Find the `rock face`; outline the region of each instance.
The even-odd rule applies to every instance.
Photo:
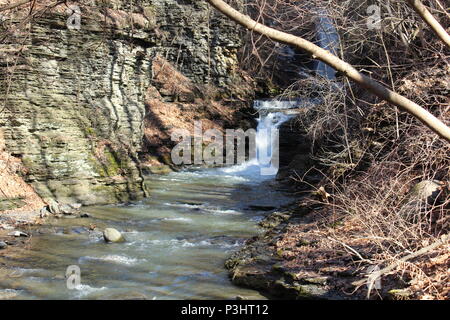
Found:
[[[226,18],[213,11],[204,1],[144,0],[133,6],[130,1],[111,1],[94,1],[79,4],[82,13],[80,29],[69,29],[66,23],[69,16],[64,5],[42,12],[22,29],[9,35],[0,49],[0,96],[7,96],[5,108],[0,113],[0,125],[3,129],[7,151],[21,160],[26,168],[25,178],[44,199],[55,199],[61,203],[97,204],[131,200],[142,196],[142,174],[137,155],[142,151],[143,121],[148,113],[144,103],[147,90],[153,87],[153,61],[161,55],[195,83],[225,87],[235,81],[236,55],[241,44],[240,29]],[[26,8],[9,15],[0,28],[2,32],[17,25],[29,13]],[[161,91],[161,96],[166,97],[175,93]],[[36,11],[43,8],[37,3]]]

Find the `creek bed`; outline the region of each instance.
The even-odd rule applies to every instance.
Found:
[[[237,295],[255,299],[265,299],[258,292],[233,286],[224,267],[224,261],[248,239],[261,232],[258,225],[271,207],[278,207],[293,201],[288,195],[274,189],[273,177],[261,176],[258,171],[259,167],[250,165],[225,169],[215,169],[175,172],[166,175],[149,177],[146,184],[151,196],[142,201],[126,205],[91,207],[84,210],[90,214],[91,218],[61,219],[51,219],[44,225],[32,230],[33,237],[26,247],[14,250],[14,254],[0,256],[0,264],[8,265],[8,269],[0,270],[0,298],[19,299],[234,299]],[[100,233],[88,230],[94,225],[101,230],[107,227],[112,227],[122,231],[127,241],[123,243],[105,244]],[[68,290],[64,273],[69,265],[78,265],[81,271],[81,283],[73,290]]]

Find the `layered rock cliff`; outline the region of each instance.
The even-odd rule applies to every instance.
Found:
[[[127,1],[77,1],[81,13],[78,27],[73,15],[77,15],[75,8],[62,5],[45,7],[51,2],[43,1],[33,7],[32,17],[28,16],[31,7],[20,7],[3,13],[1,28],[3,43],[0,50],[0,92],[5,98],[0,107],[0,126],[5,139],[6,150],[14,157],[21,159],[26,169],[24,177],[44,199],[53,198],[61,202],[80,202],[86,204],[110,203],[143,197],[142,171],[138,159],[143,151],[144,118],[151,119],[146,124],[152,126],[151,104],[145,102],[156,97],[163,102],[192,102],[197,97],[185,97],[156,81],[154,61],[167,61],[197,86],[211,86],[226,92],[239,77],[237,67],[237,52],[241,44],[240,29],[226,18],[216,13],[203,1],[147,0],[134,5]]]

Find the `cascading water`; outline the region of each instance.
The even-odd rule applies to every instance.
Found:
[[[277,172],[275,154],[278,147],[278,136],[274,133],[290,116],[283,113],[260,110],[255,142],[257,155],[251,160],[239,166],[175,172],[165,175],[152,175],[147,178],[146,185],[151,197],[131,204],[106,207],[86,208],[91,218],[53,219],[33,232],[31,250],[19,251],[11,257],[0,255],[0,266],[8,265],[16,276],[12,277],[3,276],[0,268],[0,299],[5,296],[11,299],[234,299],[237,295],[255,299],[265,299],[259,293],[252,290],[235,287],[229,280],[224,261],[248,239],[261,232],[257,225],[267,213],[293,201],[290,195],[274,188],[270,181]],[[105,244],[99,231],[111,226],[121,231],[126,239],[125,243]],[[81,271],[80,284],[73,290],[67,289],[65,275],[67,266],[77,265]],[[99,229],[91,231],[93,224]]]
[[[244,175],[249,175],[258,176],[262,179],[272,178],[277,174],[279,162],[278,155],[279,138],[278,129],[282,124],[293,117],[283,112],[272,112],[267,110],[281,109],[282,110],[294,108],[298,105],[299,101],[261,101],[258,100],[254,102],[254,107],[259,113],[258,125],[256,129],[255,144],[256,149],[255,156],[245,163],[228,168],[222,169],[223,172]]]
[[[302,99],[286,101],[255,101],[255,108],[259,113],[256,137],[256,156],[246,163],[228,168],[174,172],[167,175],[153,175],[147,178],[146,184],[151,196],[143,201],[121,206],[86,208],[91,218],[51,219],[37,229],[29,231],[33,234],[27,247],[12,254],[0,254],[0,266],[8,266],[8,270],[0,268],[0,298],[18,299],[229,299],[241,295],[256,299],[264,298],[254,291],[235,287],[231,284],[223,267],[223,261],[242,245],[245,240],[259,233],[256,223],[264,217],[266,211],[257,208],[263,206],[276,208],[290,203],[293,199],[261,180],[270,179],[277,173],[276,157],[278,146],[277,129],[293,116],[285,111],[303,106]],[[329,44],[334,42],[336,33],[330,19],[324,16],[317,31],[320,45],[331,51]],[[97,226],[99,230],[110,227],[123,231],[127,242],[118,244],[105,244],[99,231],[91,230],[92,226]],[[79,265],[82,274],[81,283],[73,290],[68,289],[64,275],[69,265]],[[318,65],[318,72],[330,79],[334,79],[334,70]],[[260,174],[267,168],[266,175]]]
[[[278,172],[279,164],[279,136],[278,129],[282,124],[292,117],[280,112],[272,112],[265,115],[261,114],[258,122],[256,138],[256,144],[257,154],[256,158],[258,164],[261,169],[261,174],[266,175],[274,175]]]
[[[337,55],[339,47],[339,37],[335,26],[332,20],[325,10],[319,10],[318,15],[318,22],[316,27],[316,31],[317,45],[326,50],[330,51],[332,54]],[[331,80],[335,80],[336,78],[335,74],[336,72],[333,68],[326,64],[321,61],[317,61],[316,70],[317,74],[327,79]]]

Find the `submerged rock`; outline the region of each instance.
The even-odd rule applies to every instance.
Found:
[[[66,214],[62,216],[63,218],[68,219],[74,219],[78,218],[77,216],[70,214]]]
[[[272,206],[267,206],[255,205],[251,205],[248,207],[250,210],[263,211],[271,211],[276,209],[276,207]]]
[[[63,213],[65,215],[71,215],[76,213],[77,211],[77,209],[75,209],[71,206],[65,204],[60,206],[61,213]]]
[[[21,237],[26,237],[30,236],[28,234],[21,231],[14,231],[10,233],[8,233],[8,236]]]
[[[81,203],[73,203],[68,205],[75,210],[79,211],[81,209],[82,205]]]
[[[5,242],[1,241],[0,242],[0,249],[4,249],[8,246]]]
[[[83,227],[75,227],[71,229],[71,232],[78,234],[82,234],[87,233],[90,231],[87,228]]]
[[[121,233],[117,230],[113,228],[106,228],[103,233],[104,240],[107,242],[117,243],[120,242],[124,242],[125,240],[125,239]]]

